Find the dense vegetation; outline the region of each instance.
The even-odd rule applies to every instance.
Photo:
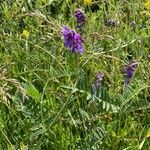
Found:
[[[150,150],[150,44],[150,2],[139,0],[99,0],[91,2],[90,0],[4,0],[0,2],[0,150],[18,150],[41,150],[106,150]],[[70,45],[73,43],[64,43],[69,33],[81,36],[80,43],[85,52],[81,54],[72,50]],[[83,24],[78,25],[74,12],[79,9],[85,16]],[[69,28],[65,36],[62,29],[65,25]],[[75,42],[78,41],[78,37]]]

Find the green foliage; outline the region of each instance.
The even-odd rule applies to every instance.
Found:
[[[25,88],[27,95],[31,97],[36,100],[39,100],[41,96],[40,95],[40,94],[36,88],[35,88],[33,84],[30,84],[25,87]]]
[[[150,37],[150,26],[149,11],[144,9],[144,2],[137,0],[136,2],[129,0],[127,2],[117,1],[96,1],[90,6],[84,5],[83,0],[78,1],[72,0],[63,1],[63,0],[4,0],[0,2],[0,149],[17,150],[17,149],[24,150],[28,149],[35,150],[60,150],[139,150],[148,150],[150,146],[150,72],[150,49],[149,45]],[[84,10],[86,15],[86,21],[82,36],[84,40],[84,47],[85,51],[83,55],[71,53],[66,49],[61,38],[60,28],[65,25],[80,32],[76,27],[76,22],[73,13],[77,8]],[[126,87],[124,84],[124,76],[122,72],[122,67],[132,60],[137,60],[139,66],[130,82]],[[93,86],[97,72],[104,72],[104,77],[97,91],[93,92]],[[113,19],[117,21],[117,25],[113,27],[106,26],[106,20]],[[26,36],[23,30],[26,30]]]

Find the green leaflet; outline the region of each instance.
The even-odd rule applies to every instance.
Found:
[[[36,89],[34,85],[30,83],[30,84],[26,86],[26,89],[27,95],[38,101],[39,101],[39,100],[41,96],[41,95],[37,89]]]

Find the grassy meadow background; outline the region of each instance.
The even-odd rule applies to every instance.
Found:
[[[1,0],[0,3],[0,150],[85,150],[150,150],[150,7],[145,7],[144,3],[148,1],[140,0],[98,0],[92,3],[87,4],[82,0]],[[61,27],[65,25],[80,32],[76,27],[76,20],[73,14],[76,9],[80,9],[86,14],[86,21],[85,26],[82,32],[82,37],[84,41],[84,52],[82,55],[68,51],[64,45],[61,33]],[[123,67],[133,60],[137,61],[139,65],[132,79],[127,87],[124,86],[124,80]],[[104,77],[96,94],[93,94],[92,87],[97,72],[102,72]],[[113,19],[116,25],[110,25],[106,23],[109,19]]]

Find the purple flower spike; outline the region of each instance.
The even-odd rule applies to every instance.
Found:
[[[64,26],[61,31],[63,36],[64,44],[71,52],[76,53],[82,54],[84,51],[83,47],[82,43],[83,45],[83,40],[80,35],[81,34],[79,34],[73,30],[68,28],[67,26]]]
[[[82,27],[86,20],[85,14],[80,10],[79,9],[75,11],[74,14],[75,19],[76,18],[78,26],[77,24],[78,29],[79,28]]]
[[[128,85],[129,84],[129,80],[132,79],[134,73],[138,66],[138,63],[135,61],[133,61],[128,64],[129,65],[124,66],[123,71],[125,75],[125,85]]]
[[[99,71],[96,75],[95,79],[95,83],[99,86],[99,85],[102,80],[104,76],[104,74],[103,73],[99,73]]]
[[[95,93],[96,95],[96,93],[99,88],[101,84],[102,79],[103,81],[104,74],[99,72],[97,72],[96,75],[95,80],[92,86],[92,90],[94,94]]]

